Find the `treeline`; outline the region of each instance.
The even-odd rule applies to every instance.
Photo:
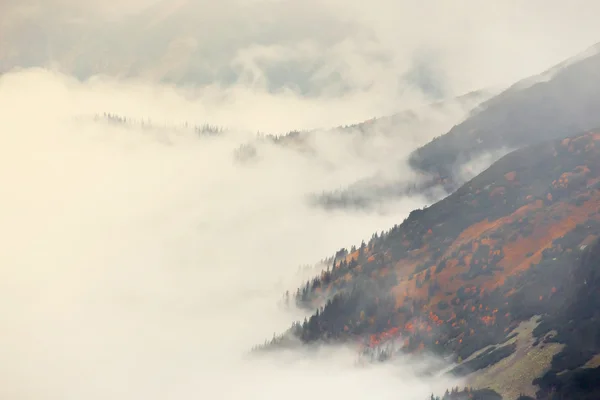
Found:
[[[166,123],[163,125],[157,124],[150,119],[141,119],[139,120],[113,113],[104,112],[103,114],[96,114],[93,120],[98,121],[103,120],[112,124],[128,126],[138,126],[144,129],[154,130],[159,129],[182,129],[191,130],[197,134],[205,136],[209,134],[209,136],[222,134],[226,132],[225,128],[216,125],[212,125],[207,123],[199,125],[193,124],[189,124],[188,122],[178,125],[167,125]]]
[[[394,312],[395,302],[394,296],[384,295],[378,295],[376,291],[371,290],[366,286],[355,285],[351,288],[341,291],[330,298],[309,317],[301,321],[294,322],[289,330],[280,335],[274,335],[272,339],[257,347],[253,350],[264,350],[269,348],[285,347],[296,340],[304,344],[329,341],[342,342],[350,340],[360,340],[364,335],[375,334],[389,328],[392,323],[388,318]]]
[[[502,396],[493,390],[489,389],[482,389],[476,390],[470,387],[466,387],[461,390],[457,387],[447,390],[443,396],[436,396],[432,393],[429,400],[502,400]]]
[[[362,241],[359,246],[352,245],[349,250],[346,248],[341,248],[331,257],[326,260],[327,268],[304,285],[298,288],[295,295],[295,302],[298,307],[306,309],[313,309],[313,294],[319,289],[327,286],[362,264],[366,264],[368,260],[367,254],[382,250],[385,245],[386,239],[394,234],[400,228],[396,225],[388,231],[374,232],[368,242]],[[372,267],[384,265],[384,260],[381,256],[372,260]]]

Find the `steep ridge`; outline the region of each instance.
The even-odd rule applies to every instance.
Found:
[[[541,141],[562,138],[600,126],[600,115],[597,111],[600,107],[600,99],[596,94],[600,88],[600,43],[539,75],[522,80],[498,95],[483,103],[476,112],[460,124],[454,127],[446,134],[435,139],[414,152],[411,158],[411,164],[414,168],[425,171],[441,178],[451,178],[453,169],[459,164],[481,153],[504,147],[515,149]]]
[[[448,197],[426,209],[413,211],[405,221],[387,232],[377,233],[356,249],[338,251],[330,268],[295,292],[295,301],[299,306],[318,311],[302,323],[294,323],[290,330],[267,345],[266,349],[295,344],[296,338],[305,343],[324,341],[353,341],[362,344],[364,352],[382,360],[393,356],[396,349],[383,346],[391,340],[401,343],[402,352],[432,352],[449,357],[460,365],[451,373],[469,377],[474,383],[478,372],[506,360],[510,361],[508,368],[523,364],[527,349],[555,340],[559,343],[534,374],[521,377],[530,396],[535,394],[535,385],[539,385],[541,398],[561,384],[558,375],[542,375],[549,371],[578,370],[600,353],[598,335],[600,324],[587,305],[598,301],[596,251],[585,254],[586,249],[597,242],[600,232],[600,133],[587,133],[575,137],[533,145],[510,153]],[[518,340],[526,323],[532,326],[535,343],[523,347]],[[583,354],[581,344],[573,340],[575,331],[587,333]],[[565,319],[591,313],[594,319],[575,318],[574,326],[565,323]],[[590,290],[581,291],[582,278],[586,287]],[[479,382],[478,386],[490,386],[488,382]],[[503,392],[502,381],[495,388]]]
[[[473,171],[463,174],[466,165],[470,170],[473,161],[486,167],[510,151],[547,140],[560,139],[592,129],[600,126],[600,100],[596,94],[600,89],[600,43],[538,75],[521,80],[499,94],[481,102],[465,120],[416,150],[409,157],[410,166],[424,175],[420,182],[392,182],[382,186],[369,182],[358,182],[349,188],[323,194],[318,201],[327,208],[368,208],[385,199],[414,194],[424,195],[432,202],[439,198],[439,188],[448,193],[455,191],[480,170],[478,165]]]

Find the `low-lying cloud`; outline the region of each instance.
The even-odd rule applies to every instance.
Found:
[[[0,77],[1,142],[0,147],[1,226],[0,279],[0,353],[1,397],[15,399],[152,399],[201,397],[212,398],[349,398],[426,398],[431,391],[443,391],[450,381],[419,379],[407,365],[356,368],[355,354],[345,349],[330,349],[317,355],[287,354],[253,361],[244,357],[249,349],[285,329],[302,313],[278,308],[278,301],[285,290],[294,290],[298,265],[311,264],[386,228],[423,204],[421,198],[403,198],[394,203],[388,215],[365,212],[327,212],[310,207],[305,195],[331,187],[333,182],[351,182],[361,169],[377,170],[376,160],[369,151],[361,153],[358,134],[352,140],[333,143],[316,140],[317,156],[308,156],[284,147],[266,146],[259,163],[246,165],[233,162],[234,149],[255,135],[255,128],[264,124],[276,129],[284,126],[277,115],[249,113],[240,105],[189,94],[168,87],[97,79],[84,83],[44,70],[27,70]],[[93,116],[108,111],[140,119],[149,117],[167,127],[160,132],[94,120]],[[221,136],[200,137],[192,132],[168,127],[180,122],[230,124],[236,128]],[[257,113],[261,96],[246,105]]]

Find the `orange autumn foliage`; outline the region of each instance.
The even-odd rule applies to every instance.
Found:
[[[600,201],[600,195],[599,193],[580,207],[576,207],[571,205],[560,204],[556,206],[566,208],[568,216],[552,223],[536,225],[534,232],[530,235],[517,241],[510,243],[503,247],[504,257],[499,263],[506,273],[497,282],[490,281],[489,290],[504,284],[504,277],[526,270],[532,265],[540,262],[544,250],[551,247],[554,240],[563,236],[568,232],[575,228],[577,224],[585,222],[589,217],[593,205]],[[537,249],[533,256],[527,257],[530,249]],[[555,213],[556,216],[562,213]]]
[[[495,324],[497,315],[503,315],[507,308],[490,310],[493,306],[487,307],[477,300],[485,302],[488,294],[504,284],[509,276],[519,276],[531,266],[541,262],[543,250],[552,248],[554,242],[590,218],[592,213],[600,211],[600,192],[591,187],[586,191],[579,191],[581,181],[572,179],[576,174],[589,175],[590,167],[581,164],[571,172],[557,173],[544,183],[545,187],[527,186],[527,174],[518,173],[519,190],[530,191],[518,194],[520,208],[512,212],[514,205],[493,201],[495,219],[487,218],[471,224],[456,236],[456,230],[451,232],[441,219],[419,225],[412,237],[410,231],[399,234],[393,246],[405,246],[397,251],[378,251],[374,254],[366,251],[367,263],[383,259],[387,264],[368,269],[372,279],[388,278],[397,282],[391,291],[400,310],[384,326],[398,325],[394,330],[385,331],[370,338],[371,343],[378,344],[396,334],[413,333],[428,335],[439,325],[449,324],[460,330],[465,323],[456,321],[456,314],[461,308],[474,313],[473,317],[487,326]],[[548,194],[549,187],[560,188],[572,186],[576,182],[578,192],[554,191]],[[358,266],[349,273],[337,275],[337,280],[356,279]],[[499,195],[515,188],[506,183],[507,187],[495,187],[489,196]],[[544,296],[537,295],[541,301],[557,292],[556,288],[543,287]],[[517,171],[512,171],[503,175],[507,182],[517,181]],[[500,288],[507,298],[522,289]],[[554,254],[572,251],[557,244],[552,250]],[[583,145],[567,139],[566,144],[579,151]],[[589,179],[585,176],[585,185],[596,185],[600,178]],[[477,209],[477,219],[493,215]],[[348,261],[358,258],[358,250],[346,256]],[[596,237],[591,235],[580,246],[593,243]],[[413,251],[414,240],[423,244]],[[457,292],[464,288],[465,296],[458,297]],[[413,319],[415,315],[420,315],[424,322]],[[471,186],[469,196],[476,192]],[[369,322],[374,325],[375,320],[370,317]],[[504,315],[509,320],[510,313]],[[480,200],[487,195],[481,194]]]
[[[507,181],[511,181],[511,182],[515,180],[516,175],[516,171],[513,171],[506,173],[504,176]]]

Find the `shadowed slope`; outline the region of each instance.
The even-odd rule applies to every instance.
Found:
[[[539,75],[522,80],[507,90],[482,104],[480,110],[445,134],[415,151],[411,158],[411,163],[415,168],[443,177],[451,177],[454,167],[477,154],[504,147],[519,148],[541,141],[562,138],[600,126],[600,98],[596,95],[600,89],[600,43],[583,53],[572,58]]]

